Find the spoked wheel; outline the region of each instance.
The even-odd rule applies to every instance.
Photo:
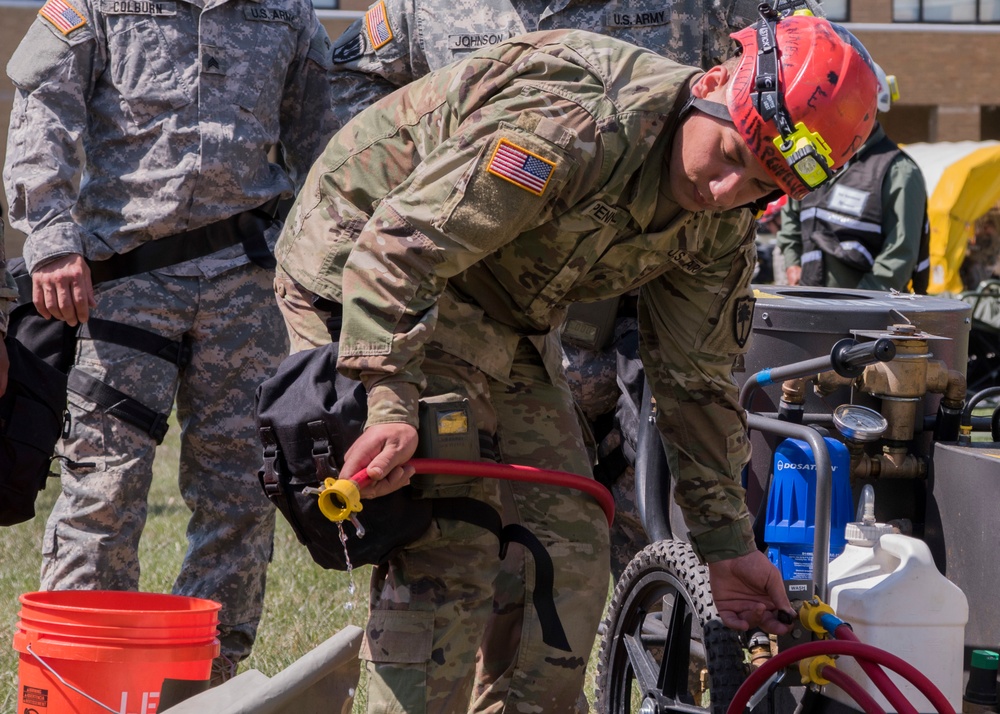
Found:
[[[598,663],[597,692],[598,711],[604,714],[665,714],[669,712],[706,712],[724,714],[732,698],[747,675],[743,647],[737,633],[725,627],[720,620],[711,595],[708,572],[688,544],[677,541],[659,541],[648,546],[633,559],[616,586],[604,627]]]

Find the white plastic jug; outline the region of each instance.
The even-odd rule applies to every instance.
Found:
[[[850,624],[860,641],[899,656],[929,678],[942,692],[956,711],[961,711],[962,701],[964,629],[968,619],[968,602],[963,592],[937,570],[927,544],[918,539],[898,534],[877,535],[869,541],[859,535],[852,540],[850,523],[845,552],[830,563],[828,575],[830,605],[841,619]],[[860,683],[888,712],[895,711],[863,672],[854,657],[840,657],[836,667]],[[897,685],[906,699],[921,713],[936,711],[917,689],[887,668],[883,668]],[[861,708],[837,686],[825,687],[825,694],[856,709]]]

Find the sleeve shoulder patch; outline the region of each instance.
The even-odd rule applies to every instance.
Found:
[[[376,50],[382,47],[392,40],[393,34],[388,19],[384,0],[380,0],[376,4],[369,8],[365,15],[365,25],[368,38],[372,49]]]
[[[352,62],[358,59],[363,55],[364,45],[362,35],[362,22],[360,19],[351,24],[337,40],[333,43],[332,60],[336,64],[342,64]]]
[[[543,194],[558,164],[514,143],[503,137],[498,143],[486,167],[487,172],[494,175],[538,196]]]
[[[67,35],[71,32],[85,25],[87,21],[81,13],[66,0],[48,0],[39,11],[38,15],[56,27],[63,35]]]

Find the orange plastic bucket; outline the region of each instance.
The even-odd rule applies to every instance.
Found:
[[[21,594],[21,609],[12,646],[19,653],[18,712],[37,714],[154,714],[159,706],[161,689],[165,680],[203,682],[210,678],[212,660],[219,654],[217,627],[220,604],[209,600],[161,594],[112,591],[56,591]]]

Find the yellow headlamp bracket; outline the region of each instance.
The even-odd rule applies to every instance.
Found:
[[[833,163],[831,149],[819,133],[810,131],[803,123],[795,123],[794,130],[789,134],[777,137],[772,142],[785,159],[792,170],[809,189],[814,189],[834,176],[831,167]]]

